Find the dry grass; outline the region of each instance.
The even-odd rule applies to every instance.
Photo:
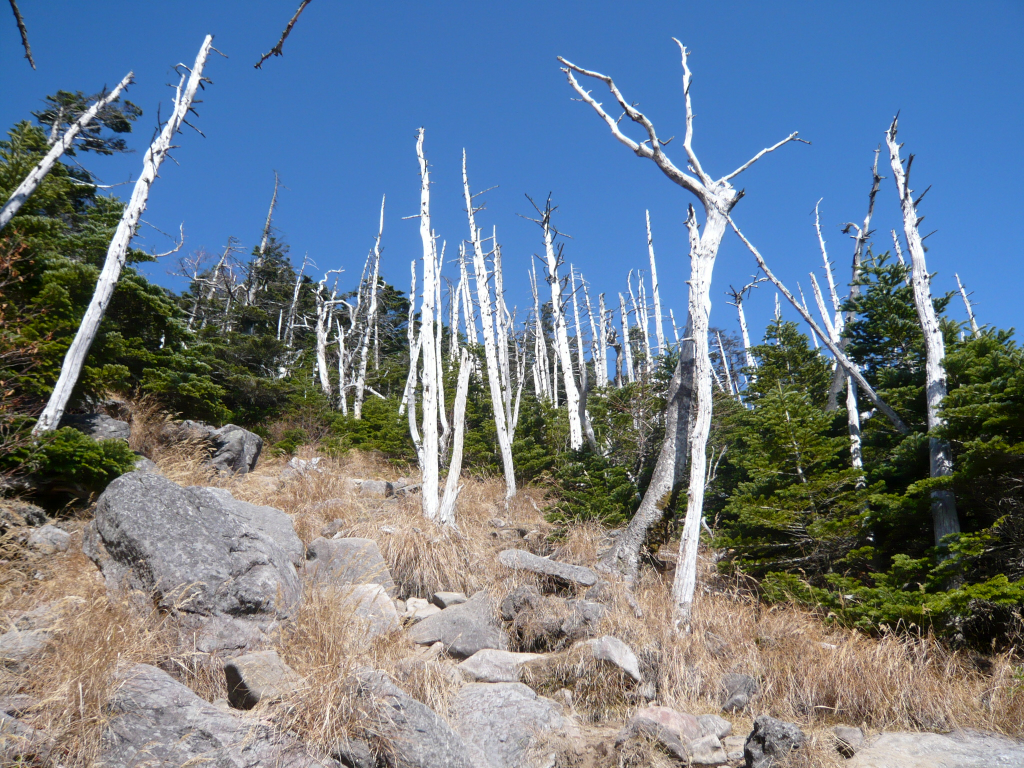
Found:
[[[598,632],[619,637],[636,651],[646,678],[656,682],[658,703],[696,714],[720,712],[722,676],[739,671],[758,678],[762,691],[743,715],[731,716],[735,734],[747,734],[753,717],[765,713],[800,724],[812,739],[802,759],[814,765],[839,765],[826,728],[836,722],[861,725],[868,730],[945,730],[965,726],[1024,736],[1024,688],[1020,681],[1022,659],[1008,654],[995,656],[984,674],[965,654],[952,652],[931,639],[888,635],[878,639],[826,625],[809,612],[786,606],[766,607],[719,580],[706,562],[690,634],[672,633],[669,575],[645,570],[634,593],[644,617],[636,617],[619,585],[611,584],[611,609]],[[308,543],[335,519],[343,534],[375,539],[403,596],[427,597],[436,590],[488,591],[499,601],[520,583],[541,584],[536,577],[495,567],[499,550],[519,544],[495,538],[494,517],[508,526],[551,533],[538,512],[544,505],[542,488],[526,488],[506,507],[500,481],[468,477],[460,499],[458,532],[440,531],[421,517],[418,496],[389,500],[361,497],[348,480],[355,478],[395,479],[396,473],[377,457],[358,454],[321,461],[320,471],[282,479],[284,459],[265,457],[255,473],[242,477],[214,476],[202,467],[199,446],[162,446],[155,426],[139,442],[169,478],[183,484],[210,484],[228,488],[238,499],[280,507],[291,514],[301,539]],[[94,762],[112,677],[117,663],[149,662],[171,671],[209,701],[226,695],[220,661],[181,647],[167,617],[109,599],[95,568],[80,552],[80,535],[68,554],[41,558],[24,552],[14,531],[0,546],[0,616],[10,619],[46,601],[75,595],[85,601],[57,626],[52,649],[23,675],[0,671],[0,695],[28,693],[41,701],[27,719],[57,739],[64,766],[86,766]],[[455,689],[444,660],[426,661],[402,634],[370,641],[352,612],[311,590],[293,622],[274,639],[280,654],[307,680],[304,690],[269,713],[282,725],[325,751],[342,739],[365,735],[371,719],[349,681],[353,671],[367,666],[390,672],[410,694],[447,715]],[[582,722],[601,720],[560,750],[559,764],[581,768],[662,764],[651,744],[633,744],[622,750],[605,748],[619,723],[641,704],[631,682],[569,655],[552,676],[533,683],[550,696],[567,687]],[[591,565],[607,542],[607,533],[595,525],[580,525],[549,545],[532,537],[531,547],[570,562]],[[163,417],[154,408],[144,424],[158,424]]]

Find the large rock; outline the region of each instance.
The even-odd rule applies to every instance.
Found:
[[[13,672],[22,673],[28,670],[31,662],[45,651],[51,641],[51,633],[43,630],[27,630],[13,629],[0,636],[0,665]]]
[[[745,768],[770,768],[784,762],[793,751],[802,747],[806,737],[797,725],[781,721],[763,714],[754,720],[754,726],[744,745]]]
[[[374,719],[373,728],[383,736],[397,764],[406,768],[478,768],[462,738],[435,712],[403,691],[384,673],[374,670],[362,670],[357,676],[361,696],[371,703]]]
[[[535,585],[520,585],[501,602],[501,618],[511,622],[511,629],[517,636],[522,647],[534,651],[558,650],[578,640],[594,636],[598,633],[601,621],[607,613],[607,608],[602,604],[587,600],[569,600],[553,595],[543,595]]]
[[[380,584],[392,598],[397,596],[397,587],[375,541],[371,539],[356,538],[327,539],[319,536],[309,546],[306,554],[307,560],[303,567],[303,574],[315,583],[336,586],[354,584]]]
[[[252,527],[272,540],[288,554],[290,560],[297,569],[305,563],[306,550],[296,533],[291,517],[286,513],[274,507],[257,505],[236,499],[227,489],[210,487],[192,486],[187,490],[194,495],[205,498],[212,504],[220,504],[231,513],[246,520]]]
[[[521,667],[527,662],[541,658],[539,654],[513,652],[490,649],[482,649],[455,667],[466,680],[473,682],[492,683],[519,682]]]
[[[863,746],[865,739],[864,733],[861,728],[852,726],[836,725],[832,729],[836,744],[837,751],[845,757],[851,757]]]
[[[521,549],[509,549],[501,552],[498,557],[500,564],[514,570],[525,570],[540,575],[549,577],[559,582],[586,587],[590,587],[596,584],[598,580],[597,574],[589,568],[551,560],[547,558],[538,556]]]
[[[962,730],[943,735],[931,733],[884,733],[871,739],[845,764],[850,768],[1019,768],[1024,765],[1024,742],[989,733],[967,730]]]
[[[162,607],[204,615],[225,615],[257,618],[290,616],[301,597],[301,585],[285,540],[284,547],[261,530],[254,506],[227,502],[218,494],[202,489],[181,487],[159,475],[134,471],[113,481],[97,501],[95,520],[87,527],[83,550],[100,566],[110,588],[128,587],[153,596]]]
[[[409,633],[412,640],[421,645],[431,645],[440,641],[450,655],[464,660],[484,648],[508,650],[508,637],[495,618],[487,592],[479,591],[466,602],[446,609],[414,625]]]
[[[483,768],[525,768],[530,765],[530,751],[538,738],[548,733],[572,728],[571,723],[563,714],[561,706],[557,702],[540,696],[524,684],[514,683],[477,683],[466,685],[459,691],[454,705],[456,729],[465,741],[477,765]],[[552,764],[544,760],[545,756],[538,756],[541,763]]]
[[[109,721],[101,739],[100,764],[106,768],[137,768],[141,766],[162,766],[207,765],[219,768],[259,768],[270,765],[292,768],[316,768],[336,765],[332,761],[315,757],[299,742],[268,722],[237,715],[208,703],[156,667],[140,664],[122,671],[108,707]]]
[[[619,734],[616,743],[620,745],[629,739],[641,735],[654,739],[668,752],[684,762],[688,759],[687,744],[702,737],[703,731],[700,722],[692,715],[661,706],[650,706],[637,711]]]
[[[302,678],[280,658],[276,651],[266,650],[243,655],[235,658],[226,663],[224,668],[230,706],[240,709],[252,709],[260,703],[278,701],[297,690],[302,684]]]
[[[0,714],[0,764],[16,766],[40,765],[45,763],[54,746],[53,741],[43,732],[29,726],[6,714]]]
[[[263,440],[257,435],[236,425],[228,424],[209,433],[208,438],[214,450],[209,463],[215,469],[236,474],[245,474],[254,470],[263,447]]]
[[[97,440],[106,439],[118,439],[126,441],[130,439],[130,425],[126,422],[117,420],[104,413],[88,413],[86,414],[68,414],[63,416],[59,424],[60,427],[71,427]]]
[[[643,679],[640,671],[638,659],[633,651],[626,643],[610,635],[606,635],[599,638],[583,641],[573,646],[573,650],[581,651],[596,661],[603,661],[616,667],[626,674],[637,683],[641,683]]]

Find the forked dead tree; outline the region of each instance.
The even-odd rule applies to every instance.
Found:
[[[95,291],[77,332],[65,356],[59,377],[49,400],[33,430],[36,435],[56,429],[63,415],[104,315],[112,297],[125,262],[129,245],[145,209],[150,189],[156,178],[160,166],[171,150],[173,138],[186,120],[196,94],[204,81],[210,82],[202,74],[212,46],[212,35],[207,35],[191,69],[179,63],[178,68],[183,71],[176,89],[172,114],[146,152],[142,171],[108,248],[104,264],[98,279]]]
[[[117,100],[122,92],[133,80],[133,73],[129,72],[121,82],[109,93],[102,96],[61,135],[54,135],[52,144],[48,152],[30,172],[14,191],[0,211],[0,231],[7,225],[25,202],[39,186],[63,154],[71,147],[82,130],[87,127],[106,106]]]
[[[800,141],[796,133],[761,151],[734,171],[716,180],[706,173],[692,148],[693,118],[690,90],[692,77],[687,61],[689,51],[676,39],[681,53],[686,122],[683,144],[689,172],[680,168],[665,154],[664,145],[650,119],[625,98],[610,76],[585,69],[559,57],[570,84],[583,101],[590,105],[605,122],[615,138],[640,157],[651,160],[670,180],[697,197],[706,212],[703,232],[699,231],[695,216],[691,213],[687,220],[691,243],[691,275],[689,285],[689,314],[687,335],[693,347],[692,358],[687,350],[682,353],[669,398],[670,408],[689,410],[689,401],[683,406],[678,395],[682,390],[682,360],[693,360],[693,388],[696,399],[696,416],[688,438],[691,461],[687,508],[673,592],[677,626],[688,625],[695,591],[697,554],[703,515],[704,492],[707,473],[706,445],[710,429],[712,402],[712,379],[708,343],[711,278],[716,257],[727,226],[729,214],[743,194],[729,183],[762,157],[791,141]],[[661,518],[665,502],[675,486],[680,453],[671,439],[666,439],[669,450],[662,449],[649,489],[634,519],[641,517],[640,525],[616,542],[605,562],[629,564],[636,561],[648,527]],[[619,108],[647,134],[641,142],[631,138],[620,128],[620,121],[610,115],[576,79],[576,74],[598,80],[607,86]],[[679,419],[681,410],[667,415],[665,421],[675,427],[682,421],[689,427],[689,419]]]
[[[972,303],[969,298],[969,294],[961,282],[959,276],[955,273],[955,278],[957,282],[959,292],[965,305],[973,337],[977,338],[981,336],[981,331],[976,320]]]
[[[902,211],[905,235],[911,259],[913,292],[919,321],[923,332],[926,354],[926,377],[927,423],[930,432],[942,425],[941,407],[947,392],[946,373],[944,365],[945,348],[942,333],[932,300],[923,242],[918,227],[924,217],[918,217],[917,206],[927,192],[928,188],[915,200],[908,182],[914,155],[909,155],[905,168],[900,156],[901,145],[896,143],[898,114],[886,133],[886,142]],[[960,529],[954,492],[948,489],[939,489],[931,491],[934,540],[937,546],[945,535],[958,533]],[[952,454],[948,441],[931,435],[929,442],[930,474],[932,478],[948,478],[953,474]]]

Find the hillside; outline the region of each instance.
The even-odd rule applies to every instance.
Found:
[[[808,739],[787,765],[884,765],[846,760],[837,753],[833,725],[860,726],[869,739],[880,733],[977,729],[1020,736],[1024,704],[1020,668],[1011,653],[982,656],[950,651],[929,637],[914,638],[893,633],[874,639],[789,605],[765,606],[744,585],[715,575],[712,550],[702,551],[700,591],[689,632],[674,633],[668,586],[672,577],[671,554],[663,553],[664,570],[646,566],[630,600],[615,580],[594,589],[501,566],[499,552],[517,548],[572,565],[593,566],[610,535],[596,524],[557,529],[543,519],[545,489],[529,486],[506,507],[499,480],[466,478],[457,529],[440,529],[423,521],[414,478],[405,478],[412,491],[384,497],[389,488],[360,480],[401,482],[393,465],[357,451],[338,459],[303,450],[301,472],[281,458],[265,458],[248,474],[220,474],[206,467],[196,443],[152,442],[153,429],[136,419],[134,445],[147,448],[156,466],[124,476],[110,489],[142,474],[180,485],[225,488],[237,500],[284,510],[306,548],[320,537],[374,540],[393,582],[394,613],[403,623],[374,636],[379,617],[303,569],[302,596],[290,618],[274,621],[247,647],[205,652],[188,598],[126,593],[108,588],[95,564],[82,553],[83,528],[93,519],[95,506],[56,523],[70,535],[67,551],[47,551],[37,543],[25,546],[26,529],[13,527],[6,536],[0,607],[8,628],[22,628],[44,605],[52,609],[44,641],[1,674],[5,711],[45,735],[49,765],[92,765],[111,757],[111,741],[125,710],[110,710],[126,669],[144,663],[164,670],[222,713],[227,711],[226,661],[257,649],[274,649],[300,680],[233,718],[269,733],[289,734],[324,759],[347,739],[367,741],[374,753],[422,766],[456,764],[403,753],[402,731],[383,725],[356,681],[368,668],[385,672],[405,694],[428,706],[472,743],[490,752],[491,765],[628,766],[677,764],[653,730],[618,743],[618,735],[638,710],[655,705],[694,715],[719,715],[732,726],[721,751],[701,764],[758,765],[740,755],[755,718],[765,714],[798,725]],[[439,591],[486,597],[488,622],[507,638],[507,650],[545,654],[516,666],[516,676],[551,703],[559,728],[539,727],[506,701],[487,725],[469,728],[462,698],[475,678],[456,657],[466,651],[459,646],[416,645],[412,612]],[[633,649],[641,681],[573,645],[581,639],[611,635]],[[757,690],[745,706],[723,712],[728,675],[749,675]],[[499,760],[493,743],[505,722],[522,714],[522,746]],[[568,602],[585,598],[602,607],[599,616],[564,633]],[[524,603],[507,622],[508,595],[536,588],[548,597]],[[182,765],[190,738],[177,731],[163,760]],[[215,764],[242,765],[221,746]],[[17,753],[9,737],[4,746],[9,760]],[[153,730],[150,741],[172,738]]]

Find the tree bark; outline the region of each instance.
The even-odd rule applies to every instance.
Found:
[[[194,97],[203,79],[202,73],[212,45],[212,36],[208,35],[205,39],[188,77],[183,74],[177,87],[172,115],[145,154],[143,169],[112,239],[92,298],[63,362],[60,374],[50,398],[32,432],[37,435],[57,428],[79,378],[87,356],[112,297],[125,262],[129,245],[147,203],[149,191],[156,178],[160,166],[170,151],[172,141],[191,108]]]
[[[646,217],[647,239],[651,272],[652,296],[654,304],[655,324],[656,336],[659,356],[663,356],[666,352],[665,338],[662,319],[662,308],[659,289],[649,210],[645,212]]]
[[[381,252],[380,245],[382,236],[386,195],[382,200],[378,233],[374,243],[374,264],[365,326],[360,347],[360,358],[353,411],[355,419],[361,419],[371,333],[376,321],[378,287]]]
[[[908,177],[900,157],[900,145],[896,144],[897,121],[895,117],[885,136],[894,178],[901,205],[906,239],[911,259],[914,299],[925,342],[926,364],[927,423],[930,433],[945,423],[941,416],[941,406],[947,392],[946,373],[943,362],[945,353],[943,337],[932,299],[923,243],[918,228],[919,220]],[[961,532],[954,493],[950,490],[934,490],[931,494],[935,545],[940,545],[944,536]],[[953,472],[952,454],[948,441],[931,436],[929,442],[930,476],[934,478],[952,477]],[[911,154],[907,164],[908,171],[913,159]]]
[[[461,354],[458,380],[453,412],[454,433],[451,457],[444,493],[439,510],[438,519],[440,523],[451,526],[456,526],[455,513],[457,498],[461,489],[459,483],[463,456],[465,425],[465,415],[469,381],[473,366],[469,352],[463,347]]]
[[[69,149],[80,132],[91,123],[100,110],[117,99],[121,93],[133,80],[133,73],[129,72],[121,82],[109,93],[99,99],[61,136],[53,144],[47,153],[31,171],[11,195],[0,211],[0,231],[4,228],[42,182],[62,155]]]

